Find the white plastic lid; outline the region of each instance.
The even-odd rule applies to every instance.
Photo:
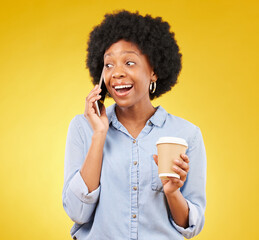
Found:
[[[186,139],[174,137],[160,137],[158,141],[157,140],[156,145],[164,143],[171,143],[183,145],[187,147],[188,149],[188,145],[186,141],[184,140]]]

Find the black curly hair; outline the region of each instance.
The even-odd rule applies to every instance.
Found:
[[[144,54],[148,57],[150,64],[158,78],[156,86],[157,85],[155,93],[149,95],[151,100],[170,90],[175,85],[182,66],[181,61],[181,53],[174,37],[174,33],[170,31],[170,26],[167,22],[163,21],[161,17],[153,18],[150,15],[142,16],[137,12],[133,13],[123,10],[112,14],[106,14],[102,23],[94,28],[90,35],[87,52],[87,66],[93,79],[93,84],[98,84],[104,63],[103,58],[105,51],[114,43],[122,39],[136,44],[143,54]]]

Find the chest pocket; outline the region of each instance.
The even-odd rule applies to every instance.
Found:
[[[163,186],[161,181],[159,177],[158,171],[158,167],[154,161],[154,160],[151,161],[152,167],[152,182],[151,187],[153,191],[157,191],[162,193],[164,192],[163,190]]]

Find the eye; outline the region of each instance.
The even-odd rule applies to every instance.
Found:
[[[132,66],[135,65],[135,62],[129,61],[128,62],[127,60],[126,65]]]
[[[109,64],[105,64],[105,67],[108,68],[110,68],[114,65],[107,63]]]

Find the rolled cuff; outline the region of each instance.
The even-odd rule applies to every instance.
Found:
[[[70,190],[74,193],[77,198],[84,203],[92,204],[97,202],[100,194],[100,186],[96,189],[90,193],[89,192],[88,188],[85,183],[79,171],[74,175],[74,176],[69,185]]]
[[[189,226],[188,228],[184,228],[176,224],[173,219],[171,215],[170,214],[170,218],[171,222],[178,232],[179,231],[185,238],[189,238],[188,239],[198,234],[202,229],[204,221],[204,217],[203,216],[199,216],[199,213],[197,207],[188,200],[186,199],[188,205],[189,211]],[[203,223],[201,223],[201,220],[203,220]]]

